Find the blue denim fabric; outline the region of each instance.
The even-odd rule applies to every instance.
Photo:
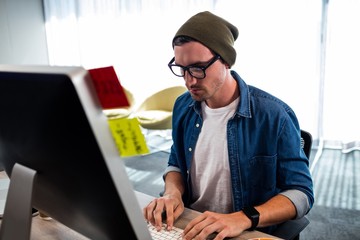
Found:
[[[300,138],[300,127],[295,114],[289,106],[277,98],[257,88],[247,85],[235,71],[230,72],[238,83],[240,91],[240,102],[235,114],[228,122],[227,127],[228,147],[234,207],[234,211],[239,211],[245,206],[255,206],[263,203],[284,190],[296,189],[306,193],[311,208],[314,201],[313,184],[309,169],[309,162],[301,147]],[[193,100],[187,91],[178,98],[174,106],[173,115],[173,144],[169,158],[167,171],[179,168],[185,182],[184,204],[188,207],[192,198],[189,172],[194,151],[202,125],[201,110],[201,104]]]

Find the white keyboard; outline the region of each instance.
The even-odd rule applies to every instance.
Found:
[[[178,228],[173,226],[172,230],[170,231],[169,232],[166,228],[166,224],[163,224],[161,231],[157,231],[157,229],[150,223],[148,223],[148,228],[152,237],[153,240],[181,240],[182,238],[181,233],[182,235],[183,229]]]

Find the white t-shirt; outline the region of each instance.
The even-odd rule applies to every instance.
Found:
[[[234,115],[237,106],[239,102],[239,97],[229,105],[221,108],[212,109],[207,106],[205,102],[202,102],[202,108],[203,126],[196,145],[190,171],[192,181],[193,201],[191,208],[201,212],[208,210],[220,213],[227,213],[232,212],[233,208],[229,162],[227,142],[227,124],[229,119]]]

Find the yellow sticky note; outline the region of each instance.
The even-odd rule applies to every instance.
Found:
[[[149,153],[149,150],[146,144],[146,141],[141,131],[139,123],[136,118],[117,118],[115,119],[108,119],[108,121],[112,135],[114,139],[120,154],[120,156],[126,157],[138,155],[145,154]]]

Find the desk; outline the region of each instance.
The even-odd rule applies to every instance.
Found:
[[[31,239],[61,239],[84,240],[88,240],[88,238],[82,235],[60,223],[53,219],[49,220],[44,220],[37,216],[32,218]],[[181,217],[176,221],[175,225],[176,227],[185,228],[186,224],[200,213],[186,208]],[[273,236],[257,231],[244,231],[240,236],[232,239],[241,240],[246,240],[252,238],[267,237],[271,238]],[[153,197],[143,193],[137,192],[136,193],[141,209],[153,199]]]

